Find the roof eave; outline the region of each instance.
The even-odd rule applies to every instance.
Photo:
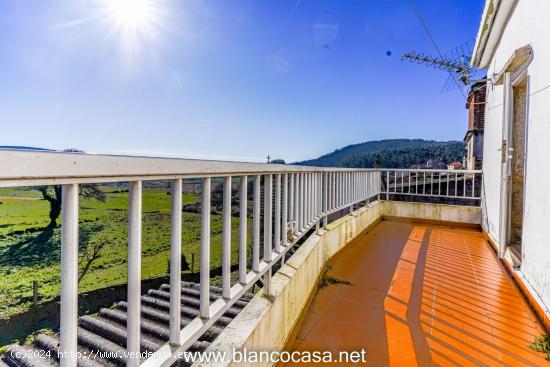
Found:
[[[477,36],[471,63],[475,67],[482,69],[488,67],[501,38],[511,14],[516,5],[519,0],[487,0],[485,6]]]

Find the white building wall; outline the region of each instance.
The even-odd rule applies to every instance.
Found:
[[[523,257],[521,269],[526,279],[548,308],[550,304],[550,167],[549,163],[550,159],[550,0],[520,0],[510,19],[493,58],[488,71],[489,76],[499,72],[515,50],[528,44],[533,48],[534,58],[528,69],[529,83],[529,92],[527,134],[527,158],[525,184],[525,200],[523,242]],[[501,171],[501,154],[499,150],[502,140],[503,86],[490,86],[488,90],[485,129],[484,160],[483,164],[485,189],[484,195],[483,226],[494,239],[499,241],[499,226]]]

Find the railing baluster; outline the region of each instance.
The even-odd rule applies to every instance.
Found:
[[[316,189],[316,173],[311,173],[311,185],[310,183],[311,191],[311,198],[310,215],[311,219],[310,222],[314,222],[315,221],[316,213],[317,200]]]
[[[172,345],[181,345],[181,335],[180,331],[181,327],[181,254],[182,208],[182,179],[176,179],[172,182],[171,203],[171,213],[170,256],[170,311],[169,334],[169,340]]]
[[[331,211],[332,207],[332,189],[331,172],[327,172],[326,174],[327,178],[326,180],[327,184],[326,188],[327,194],[327,205],[326,210],[327,208],[327,213]]]
[[[316,220],[317,216],[317,207],[318,203],[317,188],[317,173],[316,172],[312,173],[311,172],[312,182],[311,181],[312,194],[311,216],[313,222]]]
[[[354,198],[354,185],[353,172],[349,172],[348,175],[348,204],[352,203]],[[353,209],[353,205],[352,208],[350,209]]]
[[[316,195],[315,202],[315,219],[318,221],[320,218],[322,210],[321,208],[322,206],[322,197],[320,194],[321,185],[320,184],[320,174],[321,173],[317,172],[313,175],[315,175],[315,191]]]
[[[312,203],[311,196],[311,176],[309,172],[305,174],[306,181],[305,179],[305,204],[304,202],[305,208],[305,227],[309,227],[311,220],[311,201]]]
[[[354,202],[358,201],[359,199],[359,192],[360,188],[358,179],[358,175],[357,172],[353,172],[353,177],[354,185],[353,183],[354,195]]]
[[[449,196],[449,192],[450,180],[450,175],[447,171],[446,175],[447,177],[447,196]]]
[[[455,173],[455,193],[454,195],[455,197],[458,196],[458,191],[457,193],[458,187],[458,173]]]
[[[77,184],[68,184],[62,186],[62,214],[61,237],[61,294],[60,317],[60,367],[77,367],[77,328],[78,306],[78,228],[79,188]]]
[[[359,194],[359,189],[357,172],[353,172],[352,174],[353,186],[352,184],[353,194],[353,200],[354,204],[357,200],[358,202]]]
[[[253,236],[252,259],[252,270],[259,273],[260,253],[260,214],[261,186],[260,188],[261,176],[257,174],[254,178],[253,187]]]
[[[298,188],[299,186],[299,193],[297,198],[298,206],[298,232],[302,232],[304,225],[304,174],[300,172],[297,176],[299,183]]]
[[[239,214],[239,282],[242,286],[246,284],[247,267],[247,232],[248,208],[247,203],[248,179],[246,175],[240,177]]]
[[[386,200],[389,200],[389,171],[390,170],[386,171]]]
[[[232,181],[232,177],[229,176],[224,177],[223,186],[222,228],[222,281],[221,279],[222,287],[222,297],[226,300],[230,298],[231,278],[230,280],[231,272],[231,203]]]
[[[309,195],[309,173],[304,173],[302,179],[303,177],[303,199],[302,197],[303,203],[303,221],[302,225],[304,229],[308,227],[309,221],[309,198],[308,193]]]
[[[467,183],[466,174],[463,174],[463,197],[466,197],[466,191]]]
[[[353,186],[352,181],[352,174],[351,172],[347,172],[346,179],[346,193],[347,191],[346,200],[346,204],[349,205],[349,204],[352,200],[352,190]]]
[[[128,258],[127,267],[128,267],[127,300],[128,305],[127,312],[127,350],[129,354],[126,363],[127,367],[139,366],[140,362],[139,354],[140,352],[140,334],[141,278],[141,237],[142,215],[142,181],[135,181],[130,183],[129,198],[129,205]]]
[[[313,192],[312,188],[313,186],[313,182],[311,174],[311,172],[307,172],[307,196],[306,194],[307,201],[307,206],[306,204],[307,210],[307,224],[308,228],[311,223],[312,217],[311,212],[312,214],[313,198]]]
[[[339,180],[340,172],[334,172],[333,175],[333,203],[332,208],[335,212],[338,208],[339,204]]]
[[[342,201],[341,205],[343,208],[347,207],[347,187],[348,189],[347,180],[347,172],[343,172],[342,175],[341,187],[342,193]]]
[[[327,214],[329,207],[328,199],[329,197],[328,182],[328,177],[329,173],[323,173],[323,181],[324,179],[323,186],[323,215],[324,213],[323,222],[323,227],[325,228],[327,227],[328,219],[328,214]]]
[[[210,237],[210,213],[211,207],[210,203],[211,193],[211,177],[205,177],[202,182],[201,215],[201,231],[200,254],[200,317],[207,320],[210,316],[209,312],[210,302],[209,295],[210,297]]]
[[[342,206],[343,208],[347,207],[347,187],[348,189],[347,180],[347,172],[343,172],[342,175],[342,183],[341,181],[342,187]]]
[[[343,208],[345,204],[345,186],[344,188],[345,182],[345,172],[341,172],[340,177],[340,183],[339,181],[340,187],[340,204],[339,208]]]
[[[290,221],[294,220],[294,173],[290,173],[286,176],[288,176],[288,197],[287,201],[288,205],[288,220]],[[287,228],[285,227],[284,229],[286,235]]]
[[[328,199],[328,209],[330,213],[334,207],[334,172],[329,172],[328,175],[328,188],[329,192]]]
[[[475,173],[473,173],[472,176],[472,194],[471,196],[472,198],[475,197]]]
[[[426,171],[424,171],[422,177],[422,195],[426,195]]]
[[[268,174],[264,176],[264,232],[263,260],[268,263],[272,261],[272,183],[272,174]],[[265,272],[264,279],[264,295],[271,295],[271,267]]]
[[[267,262],[271,261],[272,245],[272,183],[273,185],[271,173],[264,176],[264,234],[263,238],[264,242],[264,248],[263,259]]]
[[[365,180],[365,193],[366,205],[370,204],[369,203],[370,195],[369,189],[370,191],[373,185],[373,181],[374,175],[370,174],[369,172],[365,172],[364,175],[366,179]]]
[[[336,173],[334,172],[330,172],[329,175],[330,179],[329,184],[331,194],[330,197],[330,205],[329,207],[330,211],[334,210],[335,208],[336,187],[335,183],[335,179]]]
[[[314,221],[316,221],[318,216],[318,206],[319,202],[318,191],[318,172],[313,172],[312,175],[313,198],[312,209],[312,216]]]
[[[280,246],[281,240],[281,175],[276,173],[275,178],[275,191],[274,226],[273,242],[274,250],[278,254],[281,250]]]
[[[289,207],[289,199],[288,178],[289,174],[284,174],[282,182],[283,187],[282,192],[282,205],[281,232],[281,236],[282,246],[286,247],[288,243],[287,234],[288,219]]]
[[[299,232],[300,230],[300,220],[301,216],[300,209],[300,175],[301,174],[298,173],[294,174],[294,183],[293,206],[294,206],[293,213],[293,221],[296,223],[294,232]]]
[[[353,212],[353,204],[349,204],[352,203],[353,197],[353,179],[352,172],[348,172],[347,177],[347,203],[345,204],[349,205],[349,213],[352,214]]]
[[[340,172],[339,175],[339,183],[338,181],[339,187],[338,191],[339,197],[339,209],[342,209],[344,206],[344,182],[345,172]]]

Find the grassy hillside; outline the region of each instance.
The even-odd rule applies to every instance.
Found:
[[[382,167],[398,168],[407,168],[413,165],[425,164],[428,159],[434,159],[441,160],[447,163],[454,161],[461,161],[464,153],[464,143],[457,141],[440,142],[417,139],[388,139],[390,140],[371,141],[358,144],[350,145],[315,159],[299,162],[295,164],[329,167],[362,167],[366,168],[375,166],[376,157],[379,153]]]
[[[27,309],[32,299],[32,282],[37,279],[42,300],[51,299],[60,293],[60,226],[52,230],[43,228],[48,224],[48,203],[40,198],[39,192],[13,189],[0,189],[0,318]],[[106,203],[81,198],[79,217],[80,253],[81,260],[84,252],[83,246],[88,243],[104,243],[100,258],[95,261],[79,285],[79,291],[87,291],[113,285],[126,283],[127,271],[127,220],[128,193],[121,187],[102,187],[107,195]],[[170,235],[170,196],[164,188],[148,187],[143,191],[142,274],[143,279],[167,275]],[[190,266],[191,254],[195,254],[196,272],[200,261],[200,213],[183,213],[182,250]],[[211,254],[212,267],[221,266],[221,243],[222,219],[220,215],[211,215],[211,233],[212,237]],[[233,218],[233,262],[237,261],[238,218]],[[190,203],[199,200],[198,195],[184,194],[183,203]]]

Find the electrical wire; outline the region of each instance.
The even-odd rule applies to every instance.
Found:
[[[293,16],[296,10],[300,4],[301,4],[302,0],[297,0],[290,12],[289,14],[283,23],[282,28],[285,28]]]

